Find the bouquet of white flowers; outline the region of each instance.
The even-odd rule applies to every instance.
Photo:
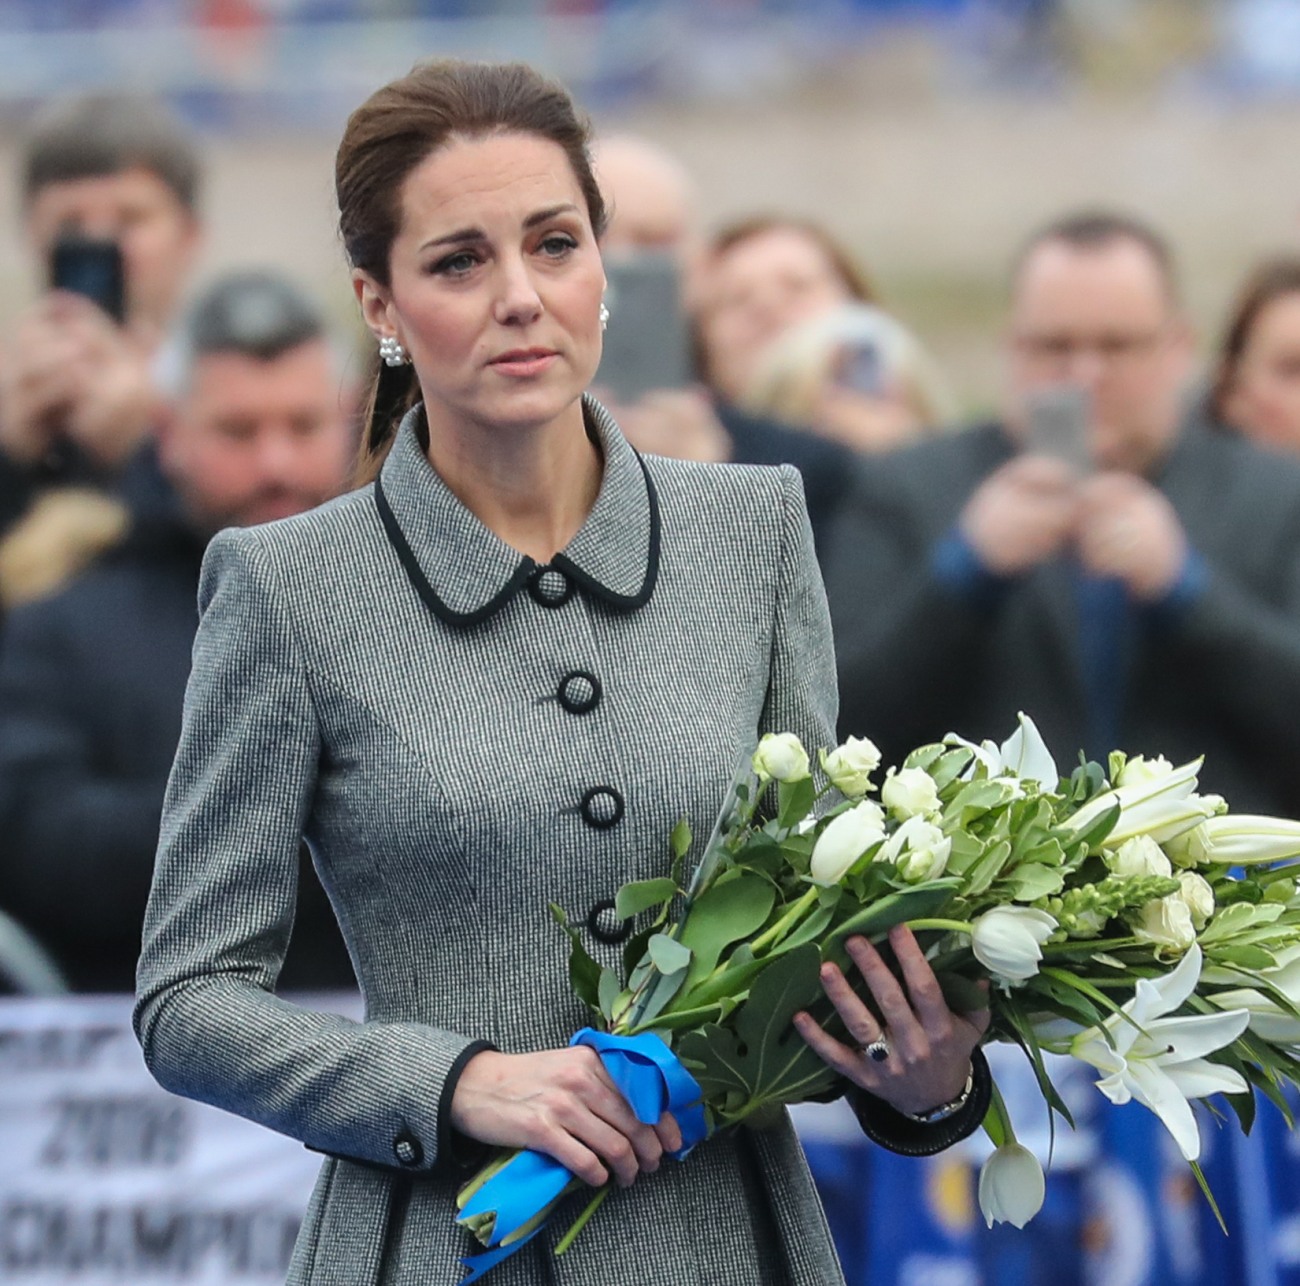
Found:
[[[876,785],[880,756],[870,741],[855,738],[818,756],[818,773],[796,736],[766,735],[739,772],[689,884],[682,877],[691,837],[683,822],[672,835],[672,869],[661,878],[626,884],[616,896],[617,915],[641,923],[623,951],[624,975],[597,965],[560,907],[551,911],[571,937],[570,982],[596,1023],[574,1039],[595,1046],[642,1121],[671,1109],[683,1125],[684,1153],[703,1136],[836,1091],[838,1076],[793,1032],[792,1015],[807,1009],[833,1032],[838,1019],[820,988],[822,962],[848,964],[844,941],[856,933],[878,942],[900,922],[914,930],[954,1012],[993,1009],[986,1040],[1014,1042],[1026,1052],[1048,1105],[1071,1122],[1044,1065],[1043,1051],[1069,1054],[1098,1068],[1100,1091],[1117,1104],[1137,1099],[1162,1119],[1211,1200],[1199,1168],[1200,1130],[1189,1100],[1222,1092],[1247,1131],[1258,1087],[1290,1117],[1282,1082],[1300,1083],[1300,885],[1288,860],[1300,855],[1300,822],[1230,814],[1221,797],[1196,794],[1199,760],[1181,766],[1112,752],[1106,766],[1085,762],[1063,779],[1032,722],[1025,716],[1003,746],[956,737],[918,748]],[[460,1218],[490,1250],[467,1262],[477,1277],[533,1236],[578,1181],[547,1157],[518,1151],[499,1158],[464,1187]],[[996,1085],[984,1127],[997,1147],[980,1172],[979,1200],[986,1219],[1025,1224],[1044,1200],[1044,1176],[1032,1153],[1019,1145]],[[597,1192],[557,1250],[564,1250],[611,1190]]]

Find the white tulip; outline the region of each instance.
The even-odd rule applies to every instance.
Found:
[[[810,763],[808,754],[797,736],[791,733],[768,733],[759,742],[752,761],[754,771],[761,779],[789,783],[800,781],[810,776]]]
[[[1201,797],[1194,794],[1196,779],[1202,761],[1197,759],[1174,769],[1165,775],[1108,790],[1094,797],[1063,822],[1063,826],[1076,834],[1086,831],[1117,803],[1122,810],[1114,828],[1103,842],[1115,848],[1134,836],[1146,834],[1160,844],[1190,830],[1222,810],[1223,802],[1218,796]]]
[[[824,750],[820,752],[821,766],[829,782],[847,798],[856,798],[862,796],[872,789],[871,775],[880,765],[881,753],[874,743],[865,738],[849,737],[845,742],[828,753]]]
[[[884,839],[885,834],[883,814],[877,805],[870,801],[865,801],[831,819],[816,840],[810,862],[809,876],[816,882],[827,885],[837,884],[856,860],[875,844]]]
[[[938,790],[935,781],[923,768],[904,768],[900,770],[890,770],[882,787],[881,798],[886,807],[896,816],[903,819],[933,814],[939,807]]]
[[[1140,835],[1127,840],[1114,850],[1104,850],[1102,856],[1105,863],[1115,875],[1123,877],[1160,876],[1169,877],[1172,873],[1172,867],[1169,859],[1161,848],[1148,835]]]
[[[951,838],[945,835],[941,829],[918,815],[908,818],[889,839],[877,855],[877,860],[893,863],[901,878],[911,884],[937,878],[943,874],[952,846]]]
[[[1041,946],[1057,929],[1057,921],[1048,913],[1036,908],[1013,906],[996,907],[980,916],[972,924],[971,942],[973,953],[995,978],[1004,981],[1022,981],[1037,974],[1042,955]]]
[[[1039,1212],[1045,1197],[1045,1178],[1041,1166],[1032,1151],[1017,1142],[1010,1142],[996,1149],[986,1160],[981,1168],[978,1185],[978,1202],[989,1229],[996,1222],[1008,1222],[1021,1229]]]

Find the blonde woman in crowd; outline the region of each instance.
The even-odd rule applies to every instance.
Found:
[[[957,407],[938,365],[906,327],[873,305],[852,303],[814,317],[784,334],[767,350],[741,403],[743,410],[798,425],[864,453],[884,452],[955,423]]]

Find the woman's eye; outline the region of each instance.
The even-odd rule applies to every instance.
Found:
[[[542,240],[540,247],[543,253],[549,257],[560,258],[577,248],[577,243],[575,239],[565,234],[551,234]]]
[[[449,255],[433,264],[432,271],[436,274],[452,276],[464,275],[473,269],[477,261],[474,255],[466,250]]]

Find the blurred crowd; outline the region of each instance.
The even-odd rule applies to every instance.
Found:
[[[766,209],[717,230],[702,226],[692,174],[648,140],[611,135],[598,144],[597,170],[614,212],[604,247],[611,319],[596,391],[641,451],[749,466],[792,464],[801,472],[837,635],[843,732],[873,737],[890,761],[949,732],[1001,738],[1028,711],[1063,765],[1111,749],[1207,760],[1202,780],[1242,811],[1300,816],[1300,487],[1300,252],[1259,265],[1243,285],[1206,365],[1183,308],[1182,265],[1159,229],[1108,208],[1065,210],[1046,227],[1028,228],[1006,273],[1003,402],[995,419],[965,423],[941,365],[878,290],[871,271],[821,223]],[[257,259],[197,286],[193,271],[203,234],[201,149],[157,102],[104,94],[53,102],[31,120],[23,153],[21,237],[48,286],[0,342],[0,918],[52,959],[73,991],[129,991],[196,623],[195,594],[205,544],[219,528],[278,520],[351,487],[363,389],[312,291]],[[280,985],[323,989],[350,985],[351,967],[304,849],[297,921]]]

